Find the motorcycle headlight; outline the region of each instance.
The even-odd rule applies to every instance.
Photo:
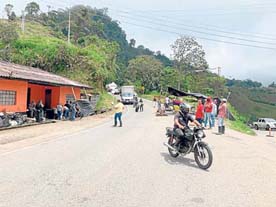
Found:
[[[196,137],[199,138],[204,138],[205,136],[205,134],[203,130],[198,130],[196,134]]]

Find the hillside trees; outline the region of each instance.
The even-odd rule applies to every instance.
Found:
[[[163,67],[162,63],[158,60],[152,56],[147,56],[143,55],[131,60],[130,61],[128,67],[128,74],[129,80],[130,80],[138,86],[142,87],[147,91],[155,90],[160,89],[160,79]]]
[[[185,90],[189,90],[190,81],[193,76],[191,73],[197,72],[199,70],[203,71],[207,69],[208,68],[208,64],[205,58],[205,53],[202,47],[194,38],[181,36],[181,37],[176,40],[171,46],[171,48],[173,52],[173,58],[174,66],[178,71],[179,75],[178,76],[178,89],[181,89],[181,81],[183,83],[182,88]]]
[[[14,21],[16,19],[16,15],[14,11],[12,11],[14,6],[11,4],[6,4],[4,8],[5,11],[8,18],[8,20]]]
[[[202,47],[194,38],[181,36],[183,37],[178,38],[171,47],[173,52],[173,59],[176,66],[180,71],[183,71],[199,69],[203,70],[208,68],[208,66],[207,62],[205,58],[205,52]]]
[[[31,2],[27,4],[25,8],[26,13],[27,11],[26,17],[29,18],[34,18],[38,16],[40,9],[39,3],[38,5],[36,2]]]

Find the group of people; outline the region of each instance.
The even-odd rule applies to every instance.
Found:
[[[36,101],[33,101],[30,103],[28,107],[29,117],[34,118],[35,118],[37,122],[39,122],[43,121],[44,113],[44,106],[42,102],[42,100],[41,100],[37,103],[34,102]]]
[[[138,98],[136,95],[134,98],[134,102],[133,107],[134,107],[136,112],[140,111],[141,113],[144,109],[144,104],[142,99],[141,97],[139,101],[138,102]]]
[[[65,101],[67,102],[63,105],[59,103],[54,111],[54,115],[55,114],[57,119],[60,120],[64,119],[65,120],[70,120],[74,121],[76,117],[76,114],[79,113],[80,109],[76,103],[72,103],[72,101]],[[29,117],[34,118],[35,118],[37,122],[39,122],[43,121],[44,116],[44,112],[45,108],[43,102],[42,104],[42,100],[41,100],[37,103],[36,103],[33,101],[29,104],[28,109],[29,113]]]
[[[78,103],[72,103],[72,101],[66,101],[66,103],[64,105],[60,104],[57,105],[57,118],[58,120],[62,120],[62,119],[74,121],[76,118],[77,113],[81,110],[80,109],[77,104]]]
[[[208,97],[204,103],[203,103],[202,99],[199,99],[196,111],[196,119],[202,126],[204,125],[205,129],[209,124],[209,129],[215,127],[215,121],[217,116],[218,120],[218,129],[220,134],[224,134],[225,131],[224,120],[226,118],[227,112],[227,107],[226,103],[227,101],[226,99],[222,99],[220,104],[218,106],[218,103],[216,99],[214,100],[213,101],[211,97]]]

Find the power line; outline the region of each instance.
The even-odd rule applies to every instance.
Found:
[[[246,32],[242,32],[238,31],[235,29],[235,31],[227,31],[227,29],[225,29],[212,25],[200,24],[203,26],[199,26],[193,25],[183,24],[183,20],[177,19],[176,19],[174,15],[173,20],[174,18],[175,22],[180,22],[177,24],[180,24],[186,27],[192,27],[205,30],[223,33],[226,34],[230,34],[242,36],[250,36],[257,39],[260,38],[265,38],[271,40],[276,40],[275,35],[273,37],[273,35],[254,33],[254,34]],[[135,10],[127,9],[132,12],[122,11],[124,12],[125,13],[133,14],[131,13],[134,12],[142,13],[145,15],[149,15],[151,14],[146,14],[145,12],[137,10]],[[159,21],[163,21],[162,22],[165,20],[166,21],[171,21],[172,23],[172,20],[170,20],[170,17],[164,15],[159,17],[163,18],[163,19]],[[114,7],[113,6],[112,4],[106,4],[109,5],[110,7]],[[212,27],[217,29],[212,29],[207,27]],[[110,10],[114,10],[114,11],[117,9],[112,9],[108,8]],[[103,2],[105,5],[105,2],[101,0],[99,1]],[[123,10],[117,10],[118,11],[123,12],[121,11]],[[262,5],[260,4],[255,4],[258,5]],[[248,6],[250,5],[245,5]],[[276,6],[276,3],[275,4]]]
[[[159,23],[153,22],[155,21],[147,20],[148,19],[144,20],[143,18],[148,18],[146,17],[142,17],[143,21],[146,22],[154,24],[161,26],[164,26],[169,27],[175,29],[180,29],[196,33],[203,34],[211,36],[221,37],[224,38],[228,38],[237,40],[242,41],[264,44],[267,44],[272,45],[270,44],[276,45],[276,43],[274,42],[267,42],[255,40],[251,40],[243,38],[241,38],[230,36],[222,35],[213,33],[205,32],[197,30],[192,29],[188,29],[181,27],[177,27],[165,24]],[[141,18],[137,18],[121,15],[119,15],[119,16],[134,20],[139,21],[141,21]]]
[[[276,48],[262,46],[246,44],[233,42],[228,41],[220,40],[209,38],[198,36],[193,36],[196,38],[210,41],[224,43],[228,44],[244,46],[257,48],[264,49],[272,50],[276,51]],[[185,35],[185,34],[168,30],[157,28],[152,27],[144,25],[140,25],[135,23],[124,21],[120,21],[126,24],[133,25],[131,26],[136,26],[149,29],[151,30],[164,32],[174,34],[181,36]]]
[[[255,39],[263,38],[271,40],[276,40],[276,35],[260,34],[256,34],[234,31],[228,31],[219,27],[211,25],[201,26],[185,24],[183,24],[183,20],[185,23],[185,20],[176,19],[174,16],[174,20],[171,20],[171,17],[167,16],[159,16],[158,20],[163,21],[171,22],[178,25],[182,25],[186,27],[202,29],[204,30],[216,32],[227,34],[231,34],[241,36],[249,36],[252,38],[257,38]],[[128,13],[126,14],[132,15],[132,13],[124,11],[123,13]],[[145,15],[148,15],[148,18],[153,18],[158,19],[156,18],[151,16],[147,14]],[[212,27],[216,29],[209,28]],[[201,25],[203,24],[198,24]]]

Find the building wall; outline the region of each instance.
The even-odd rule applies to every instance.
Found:
[[[10,80],[4,79],[0,79],[0,90],[7,90],[16,91],[16,105],[0,105],[0,111],[3,112],[26,112],[27,108],[27,87],[28,83],[26,81]]]
[[[52,91],[51,104],[51,108],[56,108],[56,107],[59,103],[63,105],[66,103],[66,95],[74,95],[75,92],[76,99],[80,99],[80,88],[75,88],[62,86],[60,87],[49,86],[45,86],[33,84],[29,84],[29,88],[31,88],[31,96],[30,101],[35,101],[36,103],[40,100],[42,100],[43,104],[45,104],[45,90],[47,89],[51,89]]]
[[[41,100],[42,100],[42,103],[45,104],[45,91],[48,89],[52,90],[51,103],[51,108],[56,108],[57,104],[59,103],[60,91],[60,87],[50,86],[41,85],[33,84],[28,84],[28,88],[32,89],[31,90],[31,94],[30,99],[31,103],[33,101],[36,103]]]
[[[80,88],[64,87],[47,86],[43,85],[32,84],[28,84],[27,81],[10,80],[4,79],[0,79],[0,90],[7,90],[16,91],[16,105],[0,105],[0,112],[26,112],[27,108],[27,92],[29,87],[31,89],[30,100],[31,101],[35,101],[35,104],[36,103],[41,100],[42,100],[43,104],[45,104],[45,90],[48,89],[52,89],[51,104],[51,108],[56,108],[57,104],[62,103],[60,104],[65,104],[66,102],[66,96],[68,95],[72,95],[72,97],[75,93],[76,99],[80,99],[80,95],[81,91]]]
[[[60,103],[64,105],[66,102],[66,95],[74,95],[75,93],[76,99],[80,99],[80,95],[81,91],[80,88],[72,87],[74,88],[70,87],[60,87]]]

